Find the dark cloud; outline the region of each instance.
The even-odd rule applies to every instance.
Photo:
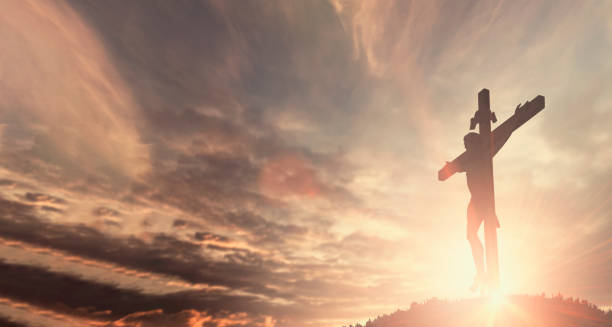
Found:
[[[180,219],[175,219],[173,222],[173,227],[181,228],[187,226],[188,222],[186,220]]]
[[[16,182],[12,180],[8,179],[0,179],[0,186],[15,186],[16,184]]]
[[[7,318],[0,316],[0,325],[7,327],[26,327],[27,325],[11,320],[8,318]]]
[[[29,202],[38,203],[40,202],[56,204],[64,204],[67,202],[66,201],[60,198],[45,194],[39,193],[34,193],[28,192],[24,195],[24,199]]]
[[[120,216],[120,215],[119,211],[116,210],[111,208],[105,207],[97,207],[92,210],[92,214],[95,216],[103,216],[116,217]]]
[[[230,240],[227,237],[208,232],[196,232],[194,235],[194,239],[198,240],[199,241],[212,241],[223,242],[227,242]]]
[[[277,245],[283,244],[287,240],[295,237],[299,237],[305,235],[308,228],[290,224],[282,224],[270,221],[258,215],[245,212],[242,213],[230,214],[224,218],[229,226],[233,226],[250,231],[252,233],[251,238],[254,243],[271,243]]]
[[[65,211],[60,209],[59,209],[55,207],[47,206],[41,206],[40,209],[44,211],[55,213],[62,213]]]
[[[196,2],[177,6],[146,5],[136,2],[127,5],[119,2],[102,5],[95,2],[76,2],[72,5],[99,29],[116,62],[147,108],[179,112],[204,104],[219,106],[224,114],[231,113],[230,105],[245,105],[246,122],[256,127],[265,122],[265,111],[282,109],[288,103],[302,103],[313,112],[323,113],[329,108],[335,108],[326,115],[337,115],[353,106],[344,105],[360,75],[359,63],[352,60],[352,45],[336,16],[331,4],[325,1],[269,4],[248,1],[239,3],[222,3]],[[187,124],[201,128],[188,120],[167,124],[165,118],[157,120],[173,131],[180,131]],[[187,117],[193,113],[187,112],[167,117]],[[186,132],[194,130],[186,127]]]
[[[129,320],[135,321],[135,313],[157,310],[162,310],[160,319],[167,319],[186,310],[196,310],[221,315],[227,312],[238,312],[255,313],[271,311],[272,307],[252,296],[234,296],[226,295],[216,292],[204,292],[200,291],[173,293],[162,295],[150,295],[106,285],[86,281],[69,276],[55,273],[31,266],[13,265],[0,262],[0,273],[2,277],[0,283],[0,291],[3,296],[16,300],[26,302],[62,313],[82,316],[98,320],[118,320],[129,315],[133,315]]]
[[[267,327],[275,320],[268,316],[254,316],[243,312],[239,313],[232,313],[228,311],[211,315],[194,310],[186,310],[172,314],[166,314],[161,309],[144,312],[140,312],[134,313],[106,325],[106,327],[124,326],[145,327],[163,327],[168,326],[187,327],[191,327],[195,324],[199,324],[203,327],[232,326],[256,326]]]
[[[144,204],[148,201],[173,206],[220,228],[242,229],[249,241],[261,246],[274,246],[306,235],[309,227],[296,223],[284,201],[285,196],[317,196],[338,206],[357,204],[360,200],[344,186],[351,181],[353,167],[346,162],[334,143],[321,152],[308,144],[298,144],[284,133],[277,118],[286,113],[296,114],[299,124],[314,124],[335,135],[344,135],[336,126],[329,126],[330,116],[343,117],[351,99],[352,89],[360,84],[360,63],[352,60],[350,43],[330,4],[321,0],[310,4],[295,4],[277,7],[252,2],[242,4],[197,2],[175,6],[112,2],[103,6],[95,2],[75,2],[70,4],[98,33],[110,58],[138,103],[135,114],[134,131],[149,150],[150,169],[127,182],[118,183],[101,168],[91,173],[62,160],[60,151],[49,161],[50,141],[41,134],[33,140],[33,146],[25,152],[13,152],[3,157],[6,166],[78,192],[99,194],[132,203]],[[92,211],[93,216],[115,216],[119,213],[113,208],[99,207]],[[313,64],[320,65],[331,61],[333,69],[311,70]],[[316,22],[302,15],[304,11],[317,18]],[[274,36],[280,29],[289,35]],[[253,15],[244,15],[245,5]],[[336,80],[336,75],[346,75],[344,80]],[[106,224],[117,225],[115,220],[106,220]],[[297,158],[289,163],[285,158]]]
[[[178,219],[173,220],[172,225],[174,228],[181,229],[185,229],[189,228],[192,229],[201,229],[204,227],[200,223],[195,221],[183,219],[178,218]]]
[[[72,278],[61,287],[81,287],[104,300],[77,298],[97,308],[127,306],[112,314],[116,324],[183,324],[210,306],[220,313],[223,307],[308,320],[342,315],[352,308],[362,316],[365,303],[407,303],[409,295],[398,276],[414,265],[411,259],[431,257],[430,241],[414,242],[442,220],[441,191],[434,186],[434,161],[446,154],[444,135],[459,132],[458,112],[475,104],[464,100],[484,83],[504,100],[542,89],[556,111],[546,113],[549,122],[533,132],[553,153],[519,161],[544,175],[554,172],[556,185],[564,188],[538,198],[553,203],[577,203],[571,212],[580,215],[597,206],[594,217],[572,229],[586,230],[574,244],[565,240],[566,253],[586,254],[576,267],[595,267],[588,279],[600,282],[610,266],[594,259],[608,252],[609,205],[596,206],[607,201],[608,187],[593,187],[610,178],[606,164],[612,157],[605,147],[610,116],[607,110],[605,50],[607,42],[606,17],[591,20],[592,8],[567,1],[545,3],[511,2],[293,1],[210,1],[170,2],[85,0],[20,6],[18,2],[4,4],[0,33],[7,50],[0,99],[0,165],[7,169],[0,201],[0,233],[2,237],[83,258],[228,289],[210,296],[182,293],[186,305],[178,305],[179,294],[156,298]],[[61,275],[7,266],[5,274],[22,272],[38,287],[63,280]],[[12,296],[47,306],[62,292],[53,288],[39,303],[25,284],[12,286]],[[544,192],[535,185],[537,176],[526,174],[521,187]],[[557,219],[556,211],[547,210],[540,221]],[[597,33],[583,27],[584,19],[595,22]],[[79,301],[60,298],[73,311]],[[567,44],[558,38],[565,33],[569,39],[586,39]],[[585,108],[579,117],[571,113],[572,108]],[[591,81],[575,89],[577,79]],[[557,67],[582,72],[575,76]],[[590,293],[607,300],[604,291]],[[590,194],[581,195],[580,181]],[[404,279],[423,277],[422,271]],[[255,295],[231,298],[241,292]],[[561,276],[554,284],[569,283]],[[421,270],[432,262],[418,262]],[[517,148],[535,144],[523,141]],[[274,307],[274,301],[291,304]],[[594,68],[602,74],[592,79]]]
[[[208,290],[186,291],[159,295],[145,294],[137,291],[122,289],[115,286],[89,281],[31,266],[0,263],[0,294],[11,299],[32,304],[38,307],[50,309],[55,312],[102,321],[109,321],[110,327],[114,323],[118,324],[122,321],[147,321],[151,319],[150,323],[159,323],[194,314],[193,310],[220,319],[234,314],[245,313],[244,317],[260,322],[263,316],[270,316],[281,322],[278,326],[291,326],[311,318],[323,317],[330,309],[345,310],[343,302],[329,301],[315,304],[299,301],[293,304],[276,304],[252,295],[233,295],[221,290]],[[348,297],[362,296],[366,293],[356,293],[354,288],[340,287],[332,291],[328,282],[312,280],[294,283],[310,297],[324,295],[329,292],[345,292],[341,295]]]
[[[155,250],[151,250],[148,244],[137,238],[133,237],[122,239],[108,236],[93,228],[82,225],[65,225],[46,223],[36,218],[28,206],[14,202],[3,200],[1,206],[5,223],[0,231],[3,236],[25,241],[42,246],[55,248],[92,258],[115,262],[142,269],[155,271],[161,269],[166,273],[175,275],[180,269],[190,274],[192,278],[183,277],[189,280],[199,279],[198,273],[185,267],[179,269],[176,263],[188,261],[197,262],[203,258],[199,255],[200,245],[184,242],[162,234],[156,235],[153,241]],[[167,261],[168,265],[159,265],[159,260]],[[171,270],[175,270],[173,274]]]
[[[225,183],[242,190],[253,182],[260,167],[254,162],[288,152],[297,152],[305,156],[319,169],[325,169],[325,164],[315,157],[326,153],[314,153],[307,147],[295,147],[291,139],[278,134],[277,119],[283,113],[300,109],[300,115],[314,115],[317,126],[336,136],[345,135],[338,126],[327,126],[330,121],[343,121],[329,115],[347,117],[342,110],[355,107],[346,103],[346,99],[338,94],[353,92],[347,84],[356,83],[355,61],[351,57],[351,45],[329,2],[319,1],[306,4],[262,5],[256,2],[236,3],[213,3],[201,2],[174,6],[110,3],[103,6],[95,2],[76,2],[72,5],[96,26],[121,72],[142,105],[141,135],[152,145],[153,166],[160,167],[173,160],[182,165],[227,165],[219,176]],[[325,62],[327,69],[312,70],[313,65],[320,67]],[[342,80],[336,79],[338,75],[346,76]],[[230,173],[244,175],[228,177]],[[181,168],[179,173],[190,174]],[[205,150],[214,154],[200,154]],[[284,30],[285,35],[274,32]]]
[[[112,263],[128,268],[178,277],[188,282],[227,287],[227,291],[218,291],[214,296],[204,295],[200,292],[184,293],[169,297],[184,305],[180,307],[157,299],[158,307],[145,301],[141,306],[123,304],[117,297],[129,302],[140,303],[117,290],[99,292],[111,294],[101,299],[93,295],[96,291],[84,291],[82,296],[90,299],[85,300],[76,295],[71,300],[74,306],[86,306],[100,300],[107,306],[118,308],[113,314],[120,315],[160,308],[167,312],[179,312],[183,309],[193,308],[220,309],[229,307],[223,298],[228,297],[240,312],[246,310],[250,304],[256,303],[259,309],[251,312],[269,313],[292,320],[324,315],[328,308],[319,303],[333,294],[349,301],[357,301],[368,292],[341,279],[348,273],[358,268],[361,274],[373,273],[369,269],[340,264],[336,262],[305,264],[302,258],[301,263],[292,264],[284,263],[246,249],[231,247],[232,239],[204,233],[198,234],[201,238],[223,239],[228,247],[210,244],[203,248],[200,244],[183,241],[169,235],[155,234],[148,242],[134,237],[111,237],[93,228],[82,225],[54,224],[35,218],[32,207],[12,201],[3,200],[0,204],[1,214],[0,234],[5,238],[17,240],[47,248],[61,250],[73,255]],[[49,280],[26,281],[23,277],[18,284],[1,286],[12,297],[47,307],[55,303],[52,299],[63,292],[48,287],[48,296],[31,287],[35,284],[62,285]],[[238,215],[228,219],[238,224],[251,224],[255,220],[254,230],[275,228],[280,231],[291,232],[292,227],[271,225],[262,220]],[[26,276],[28,271],[35,271],[32,276],[42,275],[69,281],[71,277],[55,277],[56,273],[46,272],[43,268],[25,267],[15,269],[0,269],[8,274]],[[244,306],[231,295],[232,291],[248,292]],[[190,305],[190,297],[195,297],[194,302],[200,301],[201,296],[205,297],[204,306]],[[222,260],[210,259],[208,250],[222,254]],[[280,299],[293,304],[276,307],[273,299]],[[71,285],[66,287],[87,290],[86,282],[82,285]],[[307,276],[317,273],[320,278],[314,279]],[[27,298],[30,287],[32,298]],[[100,285],[95,289],[108,287]]]
[[[67,225],[46,223],[34,217],[30,207],[16,202],[2,200],[0,209],[2,213],[0,234],[4,237],[61,250],[84,257],[115,263],[125,267],[175,276],[193,283],[205,283],[264,294],[271,296],[294,297],[289,294],[281,294],[263,285],[268,282],[272,282],[280,277],[275,275],[271,270],[283,265],[278,262],[247,251],[224,253],[225,261],[210,261],[200,244],[183,241],[168,235],[156,234],[149,243],[135,237],[119,238],[106,235],[94,228],[81,225]]]

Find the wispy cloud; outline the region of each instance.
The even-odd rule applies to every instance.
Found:
[[[182,324],[186,326],[328,326],[392,311],[426,297],[464,297],[473,270],[465,236],[465,209],[468,194],[460,175],[441,185],[434,177],[439,166],[462,151],[461,139],[476,105],[476,92],[485,86],[491,90],[493,110],[504,120],[518,103],[545,94],[548,108],[514,134],[495,160],[497,207],[502,223],[500,238],[504,285],[512,292],[560,291],[610,306],[610,232],[609,161],[610,97],[606,92],[612,67],[606,57],[612,43],[609,3],[595,2],[459,1],[331,1],[275,3],[208,1],[190,3],[6,1],[0,5],[0,75],[0,233],[4,280],[20,275],[20,283],[3,283],[4,306],[15,308],[13,317],[50,310],[58,325],[76,317],[111,326]],[[55,305],[66,289],[74,290],[74,298]]]

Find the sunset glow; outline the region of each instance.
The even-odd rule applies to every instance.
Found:
[[[2,0],[0,8],[0,320],[30,326],[341,327],[403,310],[406,319],[447,304],[478,309],[462,318],[464,323],[503,320],[528,322],[539,318],[529,311],[532,299],[518,295],[537,296],[550,310],[571,318],[581,314],[574,307],[595,311],[583,299],[602,308],[612,308],[612,83],[612,1],[375,1],[194,1],[190,2]],[[491,105],[500,123],[514,114],[517,105],[544,94],[547,108],[517,130],[494,158],[494,171],[501,286],[496,295],[469,291],[476,273],[466,234],[466,211],[470,197],[463,172],[440,183],[436,174],[443,165],[465,151],[463,138],[478,106],[477,93],[489,88]],[[553,296],[573,297],[568,307]]]

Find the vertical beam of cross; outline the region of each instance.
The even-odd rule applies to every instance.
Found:
[[[499,285],[499,268],[497,238],[497,230],[498,224],[495,212],[495,207],[494,184],[492,158],[494,154],[494,147],[495,143],[491,131],[491,119],[495,120],[490,108],[490,98],[488,89],[482,89],[478,94],[478,110],[475,115],[474,120],[478,123],[481,140],[484,141],[482,155],[484,156],[483,161],[484,176],[485,180],[483,184],[484,190],[482,190],[483,202],[482,214],[484,214],[485,248],[485,253],[487,272],[487,281],[489,290],[496,290]]]

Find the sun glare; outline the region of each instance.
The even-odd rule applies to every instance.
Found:
[[[503,306],[506,302],[506,300],[504,294],[499,291],[498,291],[489,295],[489,303],[492,308],[497,309],[498,309]]]

